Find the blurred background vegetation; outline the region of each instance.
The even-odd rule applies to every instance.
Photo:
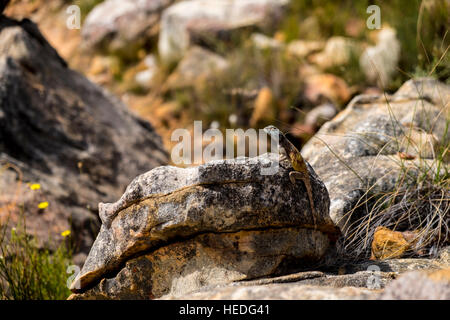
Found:
[[[30,0],[13,0],[9,11],[12,16],[30,16],[38,22],[44,34],[71,66],[119,96],[142,117],[150,121],[163,138],[166,148],[171,149],[170,134],[175,128],[192,126],[193,120],[202,120],[209,125],[217,126],[221,129],[237,127],[260,127],[275,121],[283,130],[293,132],[293,138],[299,146],[306,142],[327,118],[327,113],[313,116],[306,122],[308,112],[324,102],[332,102],[336,112],[343,108],[353,96],[362,93],[394,92],[405,80],[415,77],[432,76],[448,83],[450,74],[449,45],[450,6],[447,0],[338,1],[316,0],[291,0],[282,17],[275,26],[242,28],[237,32],[233,32],[225,41],[214,36],[201,38],[200,45],[227,61],[227,67],[219,72],[208,72],[200,79],[189,79],[179,67],[182,62],[166,64],[158,56],[157,38],[149,37],[127,46],[125,50],[82,50],[81,31],[65,29],[64,10],[70,3],[80,6],[83,26],[89,13],[103,0],[54,0],[50,1]],[[398,41],[400,52],[391,80],[382,86],[367,79],[360,61],[362,53],[369,47],[377,46],[379,30],[367,29],[366,21],[370,15],[367,11],[368,6],[376,4],[380,9],[382,29],[393,29],[395,37],[389,41]],[[150,69],[146,62],[150,56],[155,65],[151,81],[144,82],[138,77]],[[344,59],[333,62],[333,52],[339,55],[345,50],[349,51]],[[293,44],[301,40],[306,52],[297,53]],[[257,99],[262,87],[270,94]],[[324,77],[319,74],[334,75]],[[334,113],[329,109],[328,116]],[[388,43],[388,47],[397,45]]]
[[[80,6],[83,27],[91,11],[103,0],[12,0],[5,14],[16,19],[27,17],[36,22],[44,35],[71,67],[122,99],[134,112],[151,123],[162,137],[167,151],[172,148],[171,133],[178,128],[192,128],[193,120],[203,120],[205,130],[209,126],[223,130],[227,128],[260,128],[273,123],[286,132],[299,149],[328,120],[344,108],[354,95],[392,93],[408,79],[425,76],[431,76],[450,84],[450,59],[448,53],[450,42],[450,2],[446,0],[396,0],[372,1],[290,0],[280,20],[271,27],[260,26],[244,27],[221,38],[203,35],[196,44],[195,50],[190,50],[180,61],[167,63],[159,57],[157,41],[154,36],[145,37],[123,49],[107,50],[100,48],[84,50],[82,30],[69,30],[66,26],[66,7],[72,4]],[[70,245],[65,244],[44,250],[22,231],[9,234],[4,227],[0,241],[0,298],[15,299],[54,299],[68,297],[66,268],[70,263]],[[368,48],[379,48],[381,41],[379,35],[385,31],[389,36],[381,49],[394,59],[387,84],[369,78],[361,62],[362,57]],[[366,25],[369,5],[378,5],[381,10],[381,30],[369,30]],[[443,188],[448,188],[448,175],[446,178]],[[396,60],[396,47],[399,47],[399,56]]]

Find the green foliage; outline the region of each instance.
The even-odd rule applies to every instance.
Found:
[[[285,34],[288,41],[300,38],[316,40],[320,38],[327,39],[332,36],[349,36],[346,32],[346,26],[349,22],[359,20],[364,26],[361,34],[355,36],[361,40],[367,37],[369,30],[365,26],[366,21],[369,15],[366,11],[367,7],[372,4],[379,5],[381,12],[381,24],[392,26],[397,32],[397,36],[401,44],[401,58],[398,66],[401,71],[393,82],[400,84],[407,80],[413,75],[429,74],[435,67],[437,62],[441,60],[434,73],[439,79],[446,81],[449,77],[450,63],[447,50],[450,44],[450,35],[448,34],[450,25],[450,7],[447,0],[410,0],[354,1],[346,0],[337,2],[326,0],[292,0],[288,10],[287,15],[282,24],[282,30]],[[340,72],[346,81],[354,80],[363,81],[355,72],[357,65],[350,64],[350,72]]]
[[[418,49],[418,58],[419,66],[425,69],[432,68],[429,72],[433,71],[433,70],[437,64],[437,75],[441,74],[442,69],[447,68],[445,72],[448,78],[449,68],[450,68],[448,51],[450,44],[450,35],[448,34],[450,26],[450,2],[443,0],[423,0],[420,5],[417,21],[417,28],[416,45]]]
[[[360,67],[359,59],[359,55],[358,55],[351,51],[348,63],[344,65],[335,66],[327,69],[325,71],[336,75],[340,77],[345,80],[347,84],[351,86],[354,85],[360,85],[365,83],[365,76],[362,71]]]
[[[35,238],[27,234],[25,228],[12,228],[10,233],[5,225],[0,227],[1,236],[0,241],[0,299],[17,300],[30,300],[65,299],[71,294],[66,285],[68,275],[66,271],[71,259],[71,253],[64,243],[52,252],[50,250],[39,248]]]
[[[285,32],[288,41],[300,38],[315,40],[319,37],[326,39],[331,36],[345,35],[345,27],[347,22],[354,18],[365,20],[367,16],[365,12],[369,4],[368,0],[358,1],[338,1],[340,2],[325,0],[292,0],[292,1],[287,11],[287,15],[282,25],[282,31]],[[311,33],[311,29],[303,23],[307,18],[315,20],[320,34]]]
[[[72,4],[78,5],[80,8],[82,18],[84,21],[84,19],[91,10],[98,4],[104,1],[105,0],[75,0]]]
[[[202,86],[179,90],[174,95],[175,99],[196,119],[208,122],[217,121],[224,127],[228,128],[232,125],[228,121],[229,114],[236,114],[240,120],[239,127],[248,127],[248,121],[252,112],[253,102],[260,88],[269,87],[277,104],[277,109],[285,109],[296,104],[296,100],[302,84],[298,76],[298,69],[301,62],[294,58],[287,56],[282,50],[270,49],[263,50],[253,47],[249,42],[229,52],[225,57],[230,65],[226,70],[215,74]],[[231,92],[237,89],[241,93],[233,94]],[[252,98],[247,97],[248,93]]]

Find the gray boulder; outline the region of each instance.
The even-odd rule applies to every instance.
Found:
[[[160,18],[163,10],[177,0],[107,0],[97,5],[86,17],[82,30],[83,44],[86,48],[103,49],[107,51],[129,50],[131,45],[137,47],[141,45],[148,39],[154,38],[158,35]]]
[[[178,61],[184,54],[194,40],[201,42],[199,38],[210,38],[218,40],[219,36],[231,31],[246,27],[259,26],[269,27],[281,17],[283,8],[290,0],[190,0],[180,2],[171,6],[164,11],[161,20],[161,24],[158,47],[159,53],[162,60],[169,63]]]
[[[354,98],[347,107],[332,120],[324,124],[315,136],[302,148],[302,154],[311,164],[328,189],[330,196],[330,217],[345,231],[356,217],[347,214],[356,206],[364,194],[368,197],[379,192],[389,192],[395,189],[403,165],[408,171],[411,178],[418,173],[419,168],[426,163],[433,169],[433,159],[437,152],[437,146],[448,144],[449,138],[446,132],[446,113],[444,109],[450,98],[450,86],[436,80],[426,79],[408,80],[394,95],[381,96],[361,95]],[[409,159],[405,160],[405,154]]]
[[[328,195],[324,186],[309,167],[318,217],[315,227],[306,192],[302,184],[292,185],[287,174],[293,169],[288,161],[281,162],[278,171],[272,175],[261,175],[261,169],[272,165],[277,159],[275,154],[266,154],[255,158],[250,158],[214,161],[193,168],[159,167],[136,178],[117,202],[108,204],[100,204],[102,227],[80,274],[72,285],[72,291],[82,293],[71,298],[140,298],[159,297],[166,294],[181,295],[204,286],[285,273],[304,267],[321,259],[337,235],[337,231],[328,215]]]
[[[127,185],[137,174],[168,162],[168,154],[163,150],[161,140],[149,123],[132,115],[122,103],[78,73],[68,68],[65,62],[43,37],[35,24],[28,20],[15,21],[0,15],[0,163],[10,169],[0,173],[1,206],[11,206],[11,222],[18,222],[23,209],[26,217],[28,230],[43,241],[49,236],[57,240],[61,238],[61,232],[71,228],[77,248],[87,253],[94,239],[99,226],[97,219],[97,204],[101,201],[111,201],[119,196]],[[39,202],[48,202],[48,208],[38,208]],[[40,185],[39,190],[31,190],[28,184]]]

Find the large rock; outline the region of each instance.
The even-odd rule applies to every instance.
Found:
[[[450,99],[450,87],[433,79],[408,80],[393,96],[375,96],[363,95],[355,97],[344,111],[340,113],[332,120],[324,124],[318,133],[303,147],[302,154],[311,164],[324,182],[330,194],[330,217],[345,231],[355,216],[345,215],[353,208],[367,191],[367,198],[379,192],[389,192],[397,188],[397,184],[402,168],[407,168],[411,178],[427,160],[432,170],[433,158],[437,151],[433,149],[435,143],[448,144],[449,138],[445,131],[448,114],[444,108]],[[404,160],[406,153],[410,160]]]
[[[193,168],[160,167],[138,177],[131,183],[122,197],[115,203],[101,205],[102,227],[80,274],[71,287],[74,292],[85,292],[72,298],[140,298],[159,297],[165,294],[180,295],[203,286],[284,273],[304,267],[322,258],[330,244],[336,238],[336,229],[328,215],[328,193],[309,166],[318,217],[312,216],[306,192],[302,184],[292,185],[287,174],[293,169],[288,161],[283,161],[274,175],[262,175],[260,170],[275,163],[277,155],[267,154],[255,158],[250,158],[214,161]]]
[[[59,238],[61,232],[70,228],[71,221],[78,249],[88,251],[98,230],[97,217],[97,205],[99,201],[110,201],[120,196],[127,184],[138,174],[168,162],[168,155],[162,148],[162,141],[149,124],[129,113],[123,104],[76,72],[69,69],[64,61],[42,36],[35,24],[28,20],[17,22],[0,15],[0,161],[11,168],[0,174],[1,206],[11,208],[10,222],[15,223],[19,221],[22,209],[26,217],[28,230],[44,240],[49,236]],[[37,208],[40,202],[48,202],[48,207],[44,209]],[[4,223],[8,216],[0,215],[0,222]],[[32,188],[37,190],[31,190],[26,183],[35,184]]]
[[[245,281],[237,281],[227,284],[219,284],[201,288],[193,292],[180,296],[173,294],[164,295],[159,299],[198,299],[209,300],[213,299],[224,300],[281,299],[308,300],[349,299],[365,300],[370,299],[448,299],[450,258],[448,254],[450,247],[441,250],[440,258],[432,259],[394,259],[383,261],[353,262],[349,265],[337,265],[335,270],[331,270],[327,272],[317,271],[300,272],[282,276]]]
[[[217,39],[217,35],[223,34],[230,31],[246,27],[257,26],[269,26],[279,19],[282,13],[282,9],[290,0],[191,0],[189,1],[184,1],[174,4],[164,11],[161,20],[161,24],[158,47],[161,58],[166,62],[173,62],[179,60],[192,43],[193,38],[207,36]]]
[[[103,49],[108,51],[129,50],[131,46],[137,46],[142,45],[145,40],[157,36],[159,29],[159,24],[162,11],[177,0],[108,0],[99,4],[87,15],[82,29],[83,43],[86,48],[92,48]]]
[[[415,232],[408,231],[406,232],[393,231],[387,228],[378,226],[375,231],[371,247],[371,259],[378,259],[382,260],[405,256],[409,251],[411,251],[414,244],[414,241],[417,236]]]
[[[322,279],[326,277],[318,277],[311,280],[293,281],[289,281],[278,283],[279,279],[274,279],[268,283],[261,284],[255,283],[250,284],[236,283],[224,286],[213,288],[207,288],[183,296],[182,299],[207,300],[260,300],[264,299],[279,300],[450,300],[450,269],[444,269],[435,271],[420,271],[410,272],[403,275],[398,279],[390,282],[384,290],[374,289],[370,289],[359,286],[348,285],[344,280],[345,286],[337,286],[310,284],[316,282],[315,279]],[[368,273],[364,273],[369,277],[359,276],[363,283],[366,282],[371,283],[370,277],[375,277]],[[177,299],[178,297],[169,295],[161,297],[163,299]],[[337,278],[346,279],[346,276],[334,276]]]

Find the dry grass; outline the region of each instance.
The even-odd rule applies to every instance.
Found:
[[[412,125],[405,131],[408,148],[417,152],[414,161],[401,153],[402,140],[396,136],[390,137],[393,145],[397,146],[400,160],[393,159],[398,166],[397,184],[393,190],[388,192],[374,192],[375,184],[367,186],[366,191],[354,208],[347,213],[345,218],[353,222],[346,229],[346,233],[342,241],[342,247],[345,254],[355,258],[368,258],[375,231],[378,227],[382,226],[394,231],[410,231],[415,235],[408,253],[411,256],[433,256],[438,252],[438,248],[450,244],[450,175],[448,163],[450,146],[448,136],[450,124],[448,101],[444,101],[438,116],[446,116],[446,125],[439,144],[435,148],[432,159],[425,159],[421,157],[421,146],[416,144],[410,135],[412,131]],[[387,103],[393,124],[401,126],[395,117],[391,105]],[[428,125],[430,129],[427,133],[432,135],[437,119],[429,119]],[[360,217],[352,220],[352,216]]]

